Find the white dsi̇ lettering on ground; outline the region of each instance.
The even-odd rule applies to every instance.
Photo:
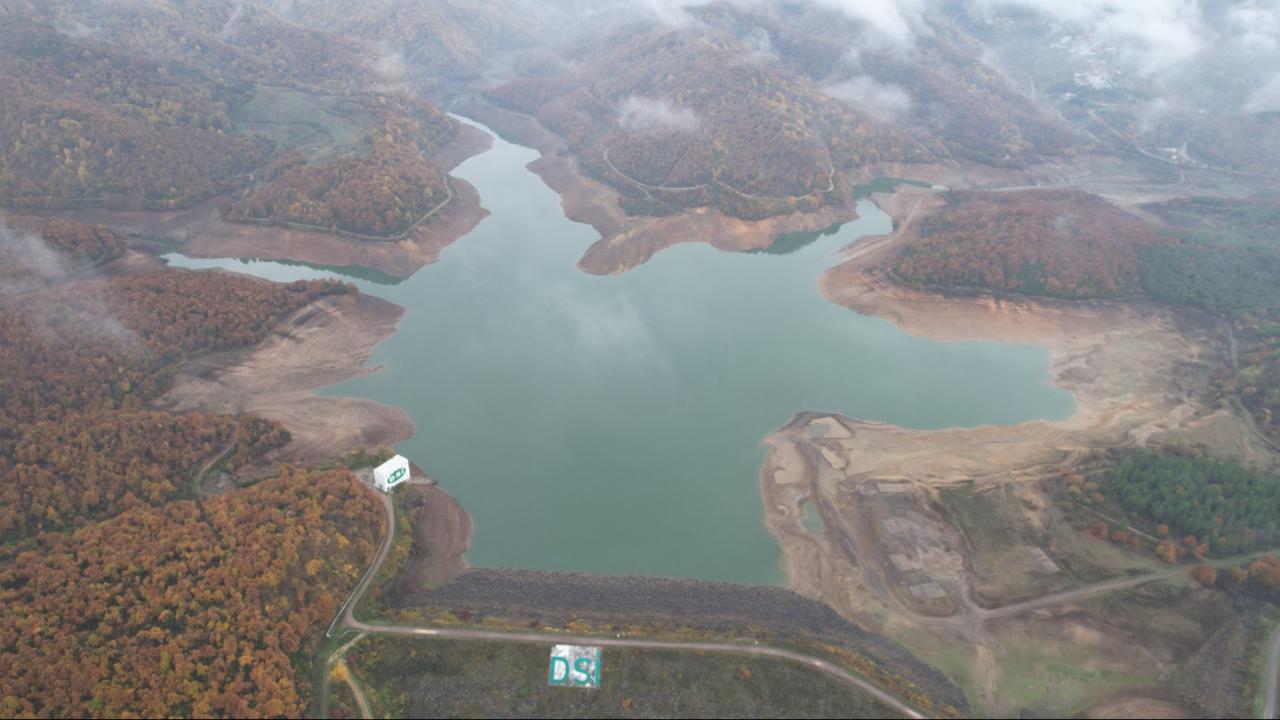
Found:
[[[551,650],[548,674],[548,685],[581,688],[598,688],[600,684],[601,662],[601,651],[598,646],[555,645]]]

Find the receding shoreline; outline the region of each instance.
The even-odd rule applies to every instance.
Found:
[[[475,188],[459,178],[451,178],[455,198],[429,221],[418,227],[408,238],[397,241],[371,241],[352,239],[329,233],[302,231],[270,226],[227,222],[221,219],[216,199],[187,209],[164,212],[138,211],[112,211],[97,209],[40,212],[86,223],[107,225],[133,236],[140,244],[157,241],[179,245],[186,256],[201,258],[243,257],[270,260],[284,260],[331,266],[365,266],[397,278],[407,278],[424,266],[435,262],[444,248],[466,235],[488,215]],[[483,152],[491,146],[492,138],[489,134],[462,123],[457,137],[434,153],[430,159],[444,172],[449,172],[467,159]]]
[[[826,299],[859,313],[889,320],[905,332],[938,341],[988,341],[1039,345],[1050,351],[1049,382],[1073,394],[1077,411],[1062,421],[1036,421],[1007,426],[916,430],[823,413],[801,412],[765,439],[769,450],[759,477],[768,530],[779,544],[792,590],[825,601],[847,618],[870,622],[858,600],[858,569],[845,558],[835,533],[805,526],[803,506],[839,489],[821,486],[807,457],[818,456],[858,478],[907,483],[927,490],[954,484],[1032,481],[1067,472],[1097,450],[1159,442],[1189,442],[1208,445],[1217,454],[1254,462],[1271,456],[1264,441],[1254,435],[1248,422],[1230,410],[1206,406],[1199,398],[1208,396],[1208,367],[1223,361],[1210,329],[1164,307],[1145,301],[1064,301],[1001,297],[989,293],[937,294],[901,285],[885,269],[900,248],[906,226],[939,204],[932,191],[907,187],[894,194],[873,196],[877,203],[896,220],[893,234],[863,238],[844,250],[844,261],[821,274],[817,285]]]
[[[731,217],[715,209],[699,208],[664,217],[629,216],[618,206],[619,195],[614,189],[579,172],[562,139],[528,116],[471,98],[463,98],[454,104],[454,111],[478,120],[496,131],[538,151],[542,156],[527,166],[561,197],[561,206],[569,219],[591,225],[602,237],[585,252],[578,265],[584,272],[599,275],[619,274],[642,264],[661,250],[681,243],[703,242],[724,251],[739,251],[768,248],[779,234],[822,230],[857,218],[856,203],[851,199],[846,203],[826,206],[812,213],[796,213],[754,221]]]
[[[377,343],[393,333],[405,310],[384,300],[358,292],[321,298],[282,321],[268,338],[251,348],[199,358],[179,373],[172,389],[156,401],[155,406],[177,412],[199,409],[218,412],[249,413],[281,422],[292,433],[292,441],[268,455],[267,460],[319,464],[333,459],[352,447],[389,445],[411,437],[415,427],[403,409],[364,399],[315,395],[316,390],[352,377],[378,371],[364,366]]]

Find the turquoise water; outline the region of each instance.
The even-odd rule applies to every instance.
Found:
[[[374,282],[319,268],[232,259],[209,261],[169,256],[175,266],[228,268],[277,280],[340,276],[407,309],[397,333],[378,346],[371,363],[385,365],[380,373],[332,386],[325,393],[366,397],[405,408],[417,426],[416,436],[396,446],[456,496],[476,521],[469,559],[473,565],[678,576],[760,583],[782,582],[778,549],[764,529],[758,483],[763,437],[800,410],[825,410],[922,429],[1066,418],[1075,408],[1070,394],[1049,385],[1048,352],[1042,347],[978,342],[942,343],[908,336],[886,321],[859,315],[823,300],[815,283],[820,272],[838,261],[835,250],[861,236],[889,231],[891,220],[868,201],[859,201],[860,218],[829,233],[785,241],[785,253],[723,253],[701,244],[676,245],[622,276],[598,277],[579,272],[575,262],[598,236],[590,227],[565,219],[557,196],[525,167],[538,153],[498,139],[491,150],[467,161],[454,172],[476,186],[492,215],[413,277],[397,284]]]

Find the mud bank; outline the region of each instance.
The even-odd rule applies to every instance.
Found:
[[[709,208],[692,209],[669,217],[629,216],[619,207],[617,191],[579,172],[562,139],[544,127],[533,118],[472,98],[464,98],[455,103],[454,111],[484,123],[502,135],[539,151],[542,156],[527,166],[559,195],[564,213],[569,219],[591,225],[602,237],[585,252],[577,266],[585,272],[599,275],[618,274],[642,264],[662,249],[681,243],[704,242],[723,251],[741,251],[766,248],[781,234],[822,230],[857,218],[854,201],[825,207],[811,213],[797,213],[754,221],[746,221]]]
[[[177,412],[198,409],[229,413],[246,412],[281,422],[292,434],[292,442],[268,455],[268,461],[294,461],[312,464],[326,462],[359,445],[390,445],[412,436],[415,428],[404,410],[367,400],[314,395],[315,390],[345,379],[378,370],[364,367],[375,345],[393,332],[404,310],[389,302],[359,293],[325,297],[284,319],[267,339],[252,348],[203,357],[193,362],[179,374],[172,389],[154,403],[160,408]]]
[[[437,485],[418,485],[414,484],[405,504],[412,516],[413,545],[411,559],[402,573],[394,580],[393,597],[401,597],[414,594],[424,588],[433,588],[449,582],[470,569],[464,555],[469,546],[473,528],[472,518],[451,495]],[[415,469],[415,478],[426,476]]]

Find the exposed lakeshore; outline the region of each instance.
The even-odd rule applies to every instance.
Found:
[[[397,278],[406,278],[437,259],[442,250],[469,233],[487,214],[474,187],[455,177],[450,181],[455,197],[430,220],[419,226],[405,239],[393,241],[365,241],[328,233],[295,230],[281,227],[227,222],[221,219],[216,199],[184,210],[160,212],[89,209],[41,212],[86,223],[107,225],[132,236],[138,244],[178,245],[190,257],[207,258],[239,257],[291,261],[324,266],[363,266]],[[493,137],[464,123],[453,141],[438,149],[430,159],[446,174],[467,159],[488,150]]]
[[[844,262],[823,273],[817,284],[825,298],[861,314],[885,318],[911,334],[942,341],[994,340],[1049,348],[1051,383],[1074,394],[1078,410],[1063,422],[1037,421],[1010,426],[916,430],[824,413],[801,413],[765,440],[771,450],[761,471],[761,489],[769,532],[780,542],[791,588],[808,597],[821,598],[845,617],[867,621],[862,571],[845,557],[837,532],[805,523],[806,503],[831,503],[833,498],[847,498],[849,488],[869,480],[904,483],[926,493],[957,484],[1027,483],[1074,471],[1075,465],[1100,449],[1138,447],[1154,441],[1208,445],[1219,455],[1265,464],[1273,455],[1244,416],[1207,403],[1209,368],[1226,361],[1212,325],[1145,301],[1053,301],[986,293],[933,293],[901,285],[884,269],[901,249],[904,228],[940,204],[934,192],[919,187],[873,197],[895,220],[895,232],[863,239],[843,251]],[[852,501],[835,499],[836,514]]]
[[[767,248],[780,234],[817,231],[858,218],[854,201],[826,206],[812,213],[795,213],[752,222],[729,216],[715,209],[699,208],[666,217],[632,216],[626,214],[618,204],[618,193],[612,188],[579,172],[562,139],[544,127],[533,117],[501,108],[484,101],[466,97],[453,104],[455,111],[484,123],[498,132],[540,152],[541,156],[527,167],[559,195],[565,217],[592,226],[602,237],[584,253],[578,265],[584,272],[599,275],[619,274],[644,263],[657,252],[680,243],[703,242],[724,251],[741,251]]]

